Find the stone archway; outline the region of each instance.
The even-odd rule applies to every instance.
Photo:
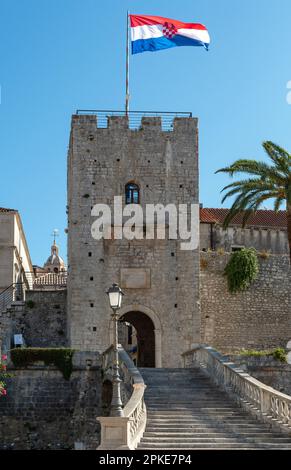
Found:
[[[132,311],[126,313],[122,316],[120,318],[121,321],[127,322],[130,326],[131,324],[130,331],[132,326],[137,334],[135,334],[136,340],[135,345],[133,350],[131,349],[133,353],[133,358],[136,363],[138,367],[155,367],[155,344],[154,325],[151,319],[145,314],[139,311]],[[124,346],[128,343],[126,340]],[[119,341],[123,344],[121,340]]]
[[[137,321],[134,326],[134,314],[136,315],[136,319],[139,312],[144,315],[143,319],[147,327],[148,331],[150,330],[150,325],[152,325],[152,333],[153,335],[150,341],[154,342],[154,360],[152,365],[157,368],[162,367],[161,350],[161,324],[159,318],[154,311],[147,307],[143,306],[139,304],[133,304],[122,307],[119,311],[119,318],[123,318],[130,322],[137,330],[141,328],[141,323]],[[110,329],[110,342],[113,343],[113,328],[111,324]],[[143,331],[140,331],[140,336]],[[148,318],[146,321],[146,316]],[[142,335],[141,338],[143,340]]]

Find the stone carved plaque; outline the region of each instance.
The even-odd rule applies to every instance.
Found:
[[[120,274],[120,280],[121,288],[129,288],[138,289],[149,288],[151,287],[150,270],[149,268],[122,268]]]

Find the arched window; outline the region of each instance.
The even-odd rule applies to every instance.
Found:
[[[125,200],[126,204],[139,204],[140,200],[139,191],[139,187],[137,184],[133,183],[127,183],[125,187]]]

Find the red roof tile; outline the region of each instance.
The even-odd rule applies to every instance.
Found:
[[[280,211],[276,212],[273,210],[258,210],[253,214],[251,215],[247,223],[247,226],[272,227],[283,228],[287,228],[287,215],[286,211]],[[217,223],[222,224],[226,216],[230,209],[218,208],[201,208],[200,211],[200,222],[207,223]],[[243,214],[237,214],[231,222],[231,225],[241,225],[243,216]]]
[[[200,208],[200,222],[207,223],[217,223],[217,218],[213,216],[209,210],[205,208]]]

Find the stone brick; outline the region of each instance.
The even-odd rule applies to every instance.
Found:
[[[222,274],[229,259],[229,254],[222,255],[215,253],[201,253],[201,289],[202,341],[214,347],[223,352],[237,351],[243,349],[266,349],[280,347],[286,347],[287,342],[290,338],[291,314],[291,281],[289,257],[284,255],[272,255],[266,259],[259,258],[260,267],[258,277],[246,291],[234,294],[228,292],[226,277]]]

